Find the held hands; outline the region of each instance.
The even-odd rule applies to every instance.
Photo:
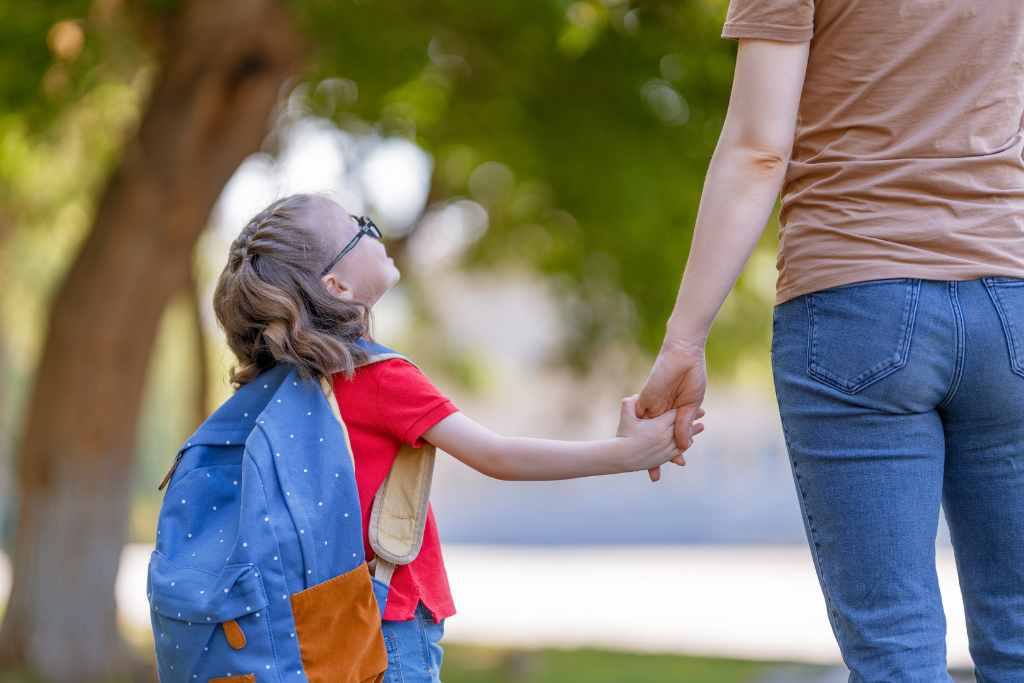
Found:
[[[706,413],[700,406],[704,398],[707,382],[705,354],[703,344],[665,341],[636,403],[637,415],[643,418],[674,416],[674,435],[676,444],[683,452],[692,445],[693,437],[703,431],[703,424],[696,421]],[[652,482],[660,479],[660,465],[648,469]],[[681,455],[671,460],[680,465],[686,464]]]
[[[682,451],[677,445],[674,438],[675,413],[667,412],[657,417],[646,419],[638,417],[637,405],[638,395],[633,395],[622,400],[617,436],[630,440],[625,465],[626,472],[655,468],[672,460],[683,466]]]

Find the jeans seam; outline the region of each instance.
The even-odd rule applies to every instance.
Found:
[[[949,298],[954,317],[956,338],[955,342],[954,363],[953,373],[945,397],[938,403],[937,408],[942,408],[948,405],[953,399],[958,391],[962,379],[965,353],[965,329],[962,309],[959,301],[957,281],[950,281],[948,286]]]
[[[388,672],[393,671],[393,675],[385,678],[398,681],[398,683],[404,683],[404,677],[402,673],[401,663],[399,651],[400,649],[393,636],[385,631],[383,634],[385,641],[388,658]]]
[[[798,466],[792,450],[790,437],[780,413],[780,422],[786,444],[787,452],[793,471],[798,497],[798,502],[804,522],[809,536],[812,559],[821,583],[823,597],[826,604],[827,616],[840,649],[844,649],[845,638],[841,635],[839,626],[837,622],[838,612],[835,608],[822,562],[819,555],[817,537],[812,520],[805,507],[806,494],[797,471]]]
[[[1016,334],[1016,329],[1006,314],[1003,300],[998,290],[998,283],[985,282],[986,289],[995,307],[1005,335],[1011,368],[1012,372],[1024,377],[1024,367],[1022,359],[1024,355],[1019,348],[1019,341]]]
[[[427,635],[426,616],[420,610],[419,605],[416,609],[416,616],[421,647],[424,660],[431,674],[437,673],[434,666]]]

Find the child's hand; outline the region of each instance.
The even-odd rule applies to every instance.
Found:
[[[622,400],[617,436],[629,440],[626,464],[627,471],[639,471],[659,466],[679,456],[682,452],[675,443],[674,434],[675,411],[669,411],[657,417],[648,419],[638,418],[636,412],[637,394]]]

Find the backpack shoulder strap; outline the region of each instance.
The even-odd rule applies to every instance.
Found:
[[[408,564],[418,555],[423,542],[436,450],[433,446],[428,444],[420,448],[404,446],[400,449],[389,473],[374,499],[370,517],[369,541],[377,557],[376,577],[387,584],[396,565]]]
[[[372,506],[368,532],[370,544],[377,558],[373,576],[388,584],[396,565],[408,564],[419,554],[423,540],[436,453],[434,446],[427,444],[419,448],[402,445],[388,475],[375,496]],[[411,362],[403,355],[381,347],[372,349],[365,365],[396,358]],[[322,380],[327,398],[349,441],[330,382],[326,378]],[[352,450],[349,443],[350,458]]]
[[[354,457],[347,429],[340,412],[331,382],[328,378],[320,376],[320,382],[322,391],[331,409],[332,413],[340,425],[345,441],[347,454],[355,472],[355,464]]]

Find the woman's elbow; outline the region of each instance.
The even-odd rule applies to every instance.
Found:
[[[775,174],[780,172],[784,172],[789,162],[789,155],[767,148],[753,148],[748,150],[749,165],[757,172],[765,174]]]
[[[785,172],[790,159],[790,154],[778,145],[734,144],[726,152],[727,156],[742,173],[757,177],[774,176]]]
[[[792,140],[780,138],[776,139],[772,136],[745,136],[729,135],[723,137],[716,155],[728,159],[744,172],[756,175],[774,175],[786,171],[791,156]]]

